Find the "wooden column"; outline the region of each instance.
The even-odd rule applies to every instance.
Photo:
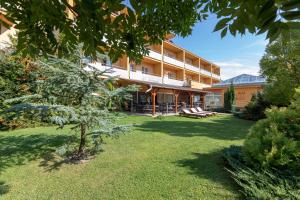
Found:
[[[199,80],[198,80],[200,84],[201,82],[201,61],[199,57],[198,61],[199,71]]]
[[[194,104],[194,93],[190,92],[189,91],[190,99],[190,105],[192,109],[194,107],[193,102]]]
[[[175,101],[175,113],[178,113],[178,102],[179,92],[178,91],[174,91]]]
[[[211,86],[213,82],[212,79],[212,75],[213,71],[212,73],[213,70],[212,63],[210,67],[212,68],[210,68],[211,74],[210,80]]]
[[[155,98],[157,94],[157,90],[155,89],[154,88],[151,92],[152,100],[152,115],[153,117],[156,113],[156,105]]]

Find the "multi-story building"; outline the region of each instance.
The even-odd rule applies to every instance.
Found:
[[[209,88],[213,84],[220,82],[220,67],[173,43],[171,39],[175,36],[170,33],[160,45],[153,45],[149,46],[149,54],[145,55],[140,65],[129,61],[128,57],[125,55],[116,62],[111,65],[103,62],[88,63],[100,70],[108,70],[107,75],[116,77],[120,86],[132,84],[140,85],[139,91],[133,95],[133,100],[126,105],[126,109],[135,112],[150,112],[154,115],[157,112],[179,112],[180,107],[192,107],[196,105],[203,105],[205,92],[202,88]],[[5,29],[0,35],[6,35],[9,29]]]
[[[163,41],[161,45],[155,45],[149,46],[149,54],[145,55],[141,63],[137,64],[130,62],[128,58],[124,56],[111,65],[98,62],[88,64],[100,70],[109,70],[108,75],[117,77],[120,86],[124,85],[135,84],[140,86],[140,90],[135,94],[133,96],[133,101],[126,106],[128,110],[139,112],[152,112],[153,115],[157,112],[179,112],[181,106],[192,107],[196,105],[203,106],[205,91],[202,89],[211,87],[211,85],[220,82],[220,67],[174,44],[171,40],[175,35],[170,34],[165,41]]]

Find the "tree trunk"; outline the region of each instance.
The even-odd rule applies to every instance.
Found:
[[[78,155],[82,155],[84,152],[85,145],[86,141],[86,126],[83,124],[80,125],[81,134],[80,139],[80,143],[78,151]]]

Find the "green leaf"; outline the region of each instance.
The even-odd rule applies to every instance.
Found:
[[[274,0],[268,0],[263,6],[260,10],[258,16],[259,17],[264,13],[271,9],[274,5],[275,4]]]
[[[285,11],[287,12],[282,12],[281,15],[287,20],[295,20],[300,19],[300,11]]]
[[[299,0],[289,0],[291,1],[284,2],[282,5],[281,9],[285,11],[286,11],[298,8],[298,9],[300,8],[300,4]]]
[[[227,33],[228,28],[226,28],[222,30],[221,34],[221,38],[225,37]]]
[[[220,20],[215,27],[214,32],[218,31],[224,28],[231,19],[232,18],[224,18]]]

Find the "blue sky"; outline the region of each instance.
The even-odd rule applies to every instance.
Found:
[[[221,40],[220,32],[213,32],[214,27],[217,22],[217,20],[214,16],[210,16],[206,21],[197,23],[193,30],[193,34],[185,38],[183,38],[176,36],[176,38],[172,39],[174,43],[189,50],[190,51],[204,58],[217,64],[221,67],[221,76],[222,80],[224,80],[243,73],[255,75],[259,75],[259,61],[263,55],[267,42],[264,35],[260,35],[258,36],[250,34],[247,34],[243,36],[238,36],[234,37],[229,34],[222,39]]]

